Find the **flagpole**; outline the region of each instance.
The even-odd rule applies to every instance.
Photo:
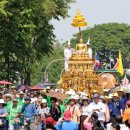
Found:
[[[111,50],[110,52],[110,71],[111,69]]]

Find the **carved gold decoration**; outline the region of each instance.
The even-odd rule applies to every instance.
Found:
[[[76,44],[76,49],[73,53],[68,62],[69,70],[64,73],[62,77],[62,83],[57,87],[65,89],[66,91],[70,89],[70,88],[76,91],[86,91],[89,95],[90,96],[93,92],[93,90],[102,91],[102,89],[99,85],[98,87],[98,76],[97,72],[95,72],[93,68],[94,62],[93,60],[89,58],[88,53],[88,45],[83,43],[83,40],[81,36],[79,41],[80,42]],[[72,25],[76,27],[80,27],[88,25],[87,24],[84,19],[79,10],[78,11],[73,21]]]

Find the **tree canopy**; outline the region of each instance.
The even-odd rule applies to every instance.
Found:
[[[87,30],[82,31],[83,38],[86,43],[89,37],[91,38],[90,42],[92,49],[97,51],[100,50],[106,49],[115,50],[121,50],[123,57],[125,60],[129,60],[130,58],[130,26],[126,24],[122,23],[123,24],[117,23],[107,23],[109,24],[105,24],[95,25],[94,27],[86,29]],[[72,40],[73,45],[78,42],[77,35],[79,34],[75,34],[73,39]]]
[[[41,1],[33,0],[29,1],[25,0],[9,0],[11,1],[2,0],[0,3],[0,63],[1,61],[0,68],[1,70],[0,75],[0,79],[6,79],[4,80],[14,81],[14,80],[18,81],[19,77],[23,82],[24,79],[24,83],[30,85],[30,75],[32,72],[33,67],[34,69],[34,65],[42,60],[43,56],[49,53],[53,50],[53,45],[55,36],[54,36],[53,32],[54,28],[52,24],[51,25],[50,20],[55,19],[59,20],[59,16],[65,18],[67,15],[69,7],[69,4],[74,0],[39,0]]]

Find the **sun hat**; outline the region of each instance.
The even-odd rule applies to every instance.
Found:
[[[70,121],[72,117],[72,115],[70,111],[71,110],[66,110],[64,113],[64,120],[66,121]]]
[[[0,99],[0,104],[6,104],[6,102],[4,102],[4,99]]]
[[[46,120],[46,124],[49,124],[56,125],[56,124],[55,120],[51,117],[47,117]]]
[[[47,100],[46,99],[42,99],[42,103],[47,103]]]
[[[13,102],[17,102],[19,101],[15,98],[14,97]]]
[[[118,93],[114,93],[113,97],[118,97]]]
[[[84,96],[83,95],[82,100],[88,100],[88,97]]]
[[[71,95],[69,98],[69,100],[76,100],[78,99],[74,96],[76,95]]]
[[[93,97],[94,98],[99,98],[99,95],[98,94],[94,94]]]
[[[7,97],[10,97],[12,101],[14,97],[13,96],[13,95],[8,93],[8,94],[3,95],[3,99],[6,100]]]
[[[19,95],[24,95],[24,93],[25,92],[21,91],[20,90]]]
[[[117,92],[124,92],[124,90],[122,86]]]

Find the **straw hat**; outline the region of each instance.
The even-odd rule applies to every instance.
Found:
[[[4,102],[4,99],[0,99],[0,104],[6,104],[6,102]]]
[[[119,92],[124,92],[124,90],[122,86],[118,91]]]
[[[13,99],[14,98],[12,94],[5,94],[3,97],[3,98],[5,101],[7,97],[10,97],[12,101]]]
[[[85,95],[84,97],[83,95],[82,100],[88,100],[88,99]]]
[[[113,96],[114,97],[118,97],[118,93],[114,93]]]
[[[71,95],[69,98],[69,100],[73,100],[72,99],[76,100],[78,99],[74,96],[76,95]]]

